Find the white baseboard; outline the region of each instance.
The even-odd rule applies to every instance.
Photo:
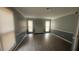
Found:
[[[66,31],[59,29],[55,29],[58,31],[64,32],[72,34],[75,34],[72,32]]]
[[[72,44],[72,42],[64,38],[53,33],[51,34],[53,35],[69,43]]]
[[[13,50],[15,51],[23,41],[26,36],[25,34],[24,36],[18,45],[16,45],[16,46]]]
[[[14,45],[8,50],[11,51],[12,51],[16,45],[16,43],[14,43]]]

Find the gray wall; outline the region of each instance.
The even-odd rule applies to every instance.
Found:
[[[18,11],[13,9],[14,13],[15,26],[15,30],[16,34],[18,34],[22,32],[26,32],[26,27],[27,29],[26,25],[26,21],[25,17],[18,12]]]
[[[34,33],[44,33],[45,31],[45,21],[48,20],[50,21],[50,19],[37,18],[27,18],[27,20],[25,21],[32,20],[33,20],[33,25]]]
[[[34,27],[34,33],[44,33],[45,29],[45,20],[43,19],[35,19],[33,20],[34,22],[33,21]]]
[[[26,19],[18,10],[17,10],[13,8],[12,8],[14,15],[15,28],[15,32],[16,40],[16,45],[17,45],[22,41],[24,36],[25,36],[26,32],[26,27],[27,29],[26,22],[27,24]]]
[[[78,18],[78,15],[74,14],[70,15],[68,15],[63,17],[57,18],[59,19],[52,20],[51,25],[51,30],[56,30],[63,31],[67,32],[72,33],[74,34],[76,30]],[[55,23],[55,27],[53,29],[53,21]]]
[[[52,20],[51,25],[51,32],[60,36],[66,39],[71,42],[73,41],[73,38],[76,32],[77,25],[78,19],[78,15],[76,14],[70,14],[72,15],[67,15],[56,19]]]

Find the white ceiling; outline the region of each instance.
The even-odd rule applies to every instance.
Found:
[[[22,14],[26,17],[28,16],[35,17],[43,17],[52,18],[50,17],[55,18],[63,16],[74,13],[76,13],[74,12],[78,9],[75,7],[15,7],[15,9],[16,9]],[[48,8],[48,9],[47,10],[47,8]]]

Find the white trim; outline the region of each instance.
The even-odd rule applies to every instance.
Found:
[[[17,36],[23,32],[20,32],[15,35]]]
[[[16,50],[23,41],[26,36],[25,34],[23,38],[22,37],[22,42],[21,40],[19,44],[15,46],[14,51]]]
[[[55,34],[51,34],[53,35],[69,43],[71,44],[73,43],[69,41]],[[15,47],[17,48],[14,48],[15,51],[18,47],[23,41],[26,36],[26,34],[23,38],[23,40]]]
[[[25,18],[24,14],[18,9],[17,8],[13,8],[16,9],[23,17],[24,15],[24,19]]]
[[[69,43],[72,44],[72,42],[68,40],[66,40],[66,39],[62,37],[52,33],[52,35],[53,35]]]
[[[26,32],[24,36],[22,39],[22,41],[20,41],[20,42],[17,46],[15,43],[14,47],[11,48],[10,51],[15,50],[16,50],[21,43],[24,39],[26,36]],[[19,35],[21,33],[23,33],[21,32],[18,34],[16,35]]]
[[[63,32],[70,33],[71,34],[75,34],[73,32],[65,31],[60,29],[56,29],[57,30]],[[54,30],[55,30],[55,29],[54,29]]]
[[[54,17],[54,20],[58,20],[58,18],[60,18],[71,15],[74,15],[76,10],[72,13],[68,13],[64,15],[58,17]]]
[[[74,38],[73,47],[72,46],[72,51],[76,51],[77,50],[78,42],[77,35],[78,35],[79,23],[79,17],[78,15],[78,19],[76,31]]]
[[[17,36],[22,33],[24,32],[15,32],[17,33],[16,36]],[[26,31],[24,31],[25,33],[26,35]]]

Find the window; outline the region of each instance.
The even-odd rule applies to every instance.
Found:
[[[45,32],[49,32],[50,30],[50,21],[45,21]]]
[[[32,20],[28,20],[28,32],[33,32],[33,21]]]

